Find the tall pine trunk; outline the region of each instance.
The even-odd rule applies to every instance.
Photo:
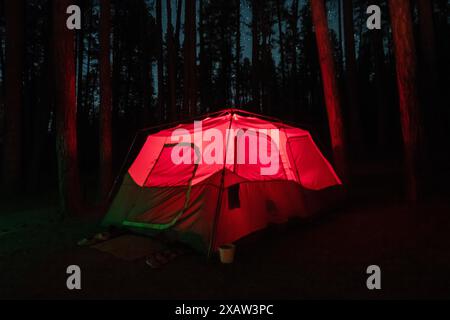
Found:
[[[79,103],[78,106],[83,108],[78,108],[78,115],[80,118],[79,122],[84,126],[88,127],[89,109],[89,103],[90,91],[92,91],[90,83],[91,56],[93,43],[92,42],[92,35],[88,31],[88,45],[86,53],[87,54],[86,67],[86,87],[84,91],[83,104]],[[88,22],[88,30],[91,30],[93,21],[93,8],[92,3],[89,7],[87,14],[89,15]]]
[[[279,39],[280,62],[280,63],[282,79],[282,86],[284,89],[285,85],[285,81],[286,77],[285,72],[285,61],[284,42],[282,28],[282,23],[281,4],[281,0],[277,0],[276,4],[277,12],[277,16]]]
[[[252,93],[253,107],[254,111],[260,111],[261,98],[260,95],[260,81],[259,77],[260,73],[260,29],[259,31],[260,18],[259,7],[260,3],[256,0],[252,0],[251,4],[252,14],[251,30],[252,36]]]
[[[392,29],[396,65],[397,83],[399,99],[400,114],[404,147],[407,193],[408,201],[415,202],[418,198],[418,191],[419,183],[418,174],[419,152],[419,146],[421,142],[421,128],[418,97],[417,90],[417,65],[410,4],[409,0],[389,0],[389,7]]]
[[[180,48],[180,37],[181,23],[181,19],[182,5],[183,1],[182,0],[178,0],[177,3],[176,12],[175,31],[175,42],[177,55],[178,55],[178,51]]]
[[[385,62],[385,58],[383,40],[383,30],[372,30],[370,34],[372,54],[374,62],[374,68],[376,71],[374,77],[376,91],[377,109],[377,141],[379,150],[383,150],[387,145],[389,137],[388,132],[388,124],[387,119],[389,115],[389,106],[386,82],[387,84],[387,74]]]
[[[5,70],[5,66],[4,47],[4,30],[1,34],[2,36],[0,39],[0,70],[2,82],[2,86],[0,89],[2,90],[0,93],[0,97],[4,98],[3,97],[4,90]],[[4,2],[0,2],[0,16],[4,16],[4,11],[5,7]]]
[[[0,132],[4,132],[4,112],[5,104],[4,100],[5,86],[5,68],[4,47],[4,32],[1,33],[0,42],[0,74],[2,81],[1,80],[0,93]],[[0,1],[0,16],[4,16],[4,3]],[[0,179],[0,187],[1,185],[1,177]]]
[[[84,44],[84,33],[85,29],[83,25],[82,28],[77,31],[77,42],[78,46],[77,51],[77,104],[77,110],[80,110],[81,108],[83,93],[83,79],[84,55],[85,51]],[[86,7],[86,0],[80,0],[79,5],[83,14]]]
[[[175,84],[176,76],[176,70],[175,66],[176,62],[175,57],[175,48],[173,31],[172,18],[171,0],[166,0],[167,24],[167,62],[168,84],[168,94],[167,98],[168,116],[169,120],[173,121],[177,118],[176,109],[176,82]]]
[[[421,55],[423,63],[423,69],[428,72],[427,83],[431,85],[435,85],[437,81],[437,72],[436,68],[437,64],[436,52],[435,37],[434,25],[433,18],[433,2],[429,0],[417,0],[419,16],[419,25],[420,45]]]
[[[164,119],[164,111],[163,113],[164,105],[164,68],[163,52],[162,23],[162,5],[161,0],[156,0],[156,25],[157,31],[156,29],[157,39],[157,62],[158,96],[156,118],[160,121]]]
[[[54,78],[55,84],[54,89],[56,121],[56,150],[57,154],[59,186],[60,204],[63,214],[76,212],[80,207],[80,192],[78,163],[77,140],[76,112],[75,72],[74,53],[74,32],[66,28],[66,9],[73,1],[67,0],[52,1],[53,13],[53,38]]]
[[[443,125],[442,118],[437,105],[439,102],[440,93],[438,81],[437,61],[433,15],[433,1],[427,0],[418,0],[419,26],[419,45],[421,56],[420,70],[422,73],[421,93],[422,102],[426,104],[424,110],[429,110],[427,120],[427,131],[434,134],[429,137],[431,141],[438,141],[442,143],[441,137],[445,136],[445,130]]]
[[[181,113],[183,112],[184,104],[184,88],[182,84],[183,83],[185,74],[184,73],[184,66],[183,62],[184,58],[184,54],[180,40],[181,27],[182,23],[181,20],[183,5],[183,0],[176,0],[175,16],[176,15],[175,19],[174,34],[174,42],[175,50],[174,48],[175,64],[175,83],[177,102],[180,95],[182,99]],[[181,73],[180,70],[183,70]]]
[[[357,67],[355,49],[354,29],[353,22],[353,11],[352,0],[344,0],[343,5],[344,27],[345,55],[345,68],[346,90],[349,107],[348,109],[349,113],[349,138],[353,145],[358,149],[361,145],[362,141],[360,119],[357,78]]]
[[[204,0],[199,0],[199,42],[200,50],[199,54],[200,66],[199,65],[200,71],[199,84],[200,88],[199,92],[200,96],[200,108],[201,112],[205,112],[211,108],[210,101],[211,93],[210,95],[211,90],[210,86],[211,80],[211,61],[209,52],[207,52],[206,43],[205,15],[205,9]]]
[[[292,0],[292,2],[289,11],[289,16],[287,29],[290,33],[289,37],[292,44],[286,47],[286,52],[289,57],[289,64],[288,68],[289,80],[289,86],[287,89],[289,90],[289,94],[287,94],[287,102],[288,100],[286,113],[290,115],[298,114],[298,102],[300,99],[300,93],[298,89],[299,84],[297,54],[297,47],[299,43],[298,34],[299,0]]]
[[[337,81],[337,77],[332,45],[328,30],[328,25],[325,4],[324,0],[311,0],[311,6],[313,22],[315,30],[316,41],[318,50],[323,85],[324,97],[327,111],[329,127],[331,138],[331,143],[333,151],[334,164],[338,172],[343,179],[347,178],[347,169],[344,135],[343,121],[342,117],[341,100]]]
[[[15,0],[13,1],[5,1],[6,37],[6,54],[5,95],[5,124],[3,168],[3,182],[6,190],[16,191],[20,185],[22,153],[22,137],[21,133],[22,129],[22,78],[23,66],[24,44],[24,0]]]
[[[192,116],[196,113],[197,90],[196,87],[196,0],[186,0],[185,9],[185,27],[184,50],[184,69],[183,92],[184,90],[183,99],[183,111]]]
[[[112,98],[113,105],[112,120],[115,133],[119,130],[119,114],[121,91],[120,93],[121,81],[122,57],[123,57],[122,42],[121,43],[122,35],[123,31],[122,30],[123,23],[122,22],[121,9],[120,5],[114,1],[113,31],[113,42],[112,47],[113,53],[112,76],[113,100]]]
[[[293,0],[291,6],[291,19],[290,17],[291,22],[289,26],[294,40],[297,40],[297,37],[294,35],[297,35],[298,21],[298,14],[299,0]],[[299,43],[295,41],[290,49],[291,53],[292,64],[291,71],[291,75],[297,75],[298,68],[297,67],[297,52],[296,45]]]
[[[42,168],[46,154],[45,152],[45,148],[48,137],[50,113],[51,107],[53,104],[53,82],[48,79],[52,79],[51,58],[52,54],[51,52],[52,48],[51,37],[45,37],[43,41],[43,55],[42,70],[39,76],[37,88],[41,98],[32,106],[36,108],[33,121],[33,140],[31,162],[29,166],[30,170],[29,185],[31,190],[38,191],[41,183],[45,180]],[[52,31],[51,19],[47,19],[44,23],[42,29],[47,35]],[[45,15],[51,15],[51,6],[50,1],[46,1],[44,8]]]
[[[111,73],[110,50],[111,15],[111,7],[110,0],[101,0],[100,23],[100,30],[99,34],[100,42],[100,55],[99,59],[100,69],[100,108],[99,129],[100,155],[99,159],[100,181],[100,197],[103,199],[108,193],[111,186],[112,178],[112,90]]]
[[[236,43],[235,56],[236,54],[235,61],[235,97],[234,102],[237,106],[241,104],[241,51],[242,53],[241,44],[241,34],[240,36],[241,29],[240,24],[241,26],[241,17],[240,0],[236,0]]]

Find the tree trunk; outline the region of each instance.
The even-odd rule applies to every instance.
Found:
[[[23,0],[5,1],[6,37],[6,59],[5,90],[5,130],[4,141],[3,182],[5,187],[11,191],[16,191],[20,186],[21,171],[22,151],[22,137],[21,133],[22,127],[22,78],[23,66],[24,44],[24,4]]]
[[[150,126],[154,118],[151,114],[151,110],[153,91],[153,83],[152,78],[153,74],[152,65],[153,67],[152,57],[153,59],[152,50],[153,45],[152,42],[152,38],[148,36],[143,32],[140,36],[140,43],[142,50],[139,56],[140,66],[141,64],[140,77],[142,97],[142,108],[140,116],[139,127],[146,127]],[[149,25],[146,20],[147,16],[146,12],[140,16],[141,28],[145,28]]]
[[[181,21],[182,3],[183,2],[182,0],[178,0],[177,3],[176,13],[175,32],[175,42],[177,54],[180,47],[180,37]]]
[[[374,70],[376,70],[374,77],[378,110],[377,111],[377,141],[380,152],[385,148],[389,138],[388,131],[388,122],[387,120],[389,115],[388,110],[389,103],[386,84],[387,80],[384,51],[382,30],[372,30],[370,35],[371,39],[372,54],[374,61]]]
[[[53,9],[53,37],[54,53],[53,51],[55,85],[54,89],[56,121],[56,148],[58,164],[59,189],[61,210],[64,214],[78,211],[80,204],[80,190],[78,165],[76,115],[75,76],[74,51],[74,32],[66,28],[66,8],[73,3],[69,0],[59,0],[52,3]]]
[[[161,0],[156,0],[156,17],[157,31],[156,29],[157,37],[157,52],[158,56],[157,61],[157,67],[158,89],[158,96],[156,116],[157,120],[160,121],[164,119],[164,114],[163,110],[164,102],[164,64],[163,55],[162,22],[162,5]]]
[[[115,131],[118,128],[115,125],[118,120],[119,110],[121,98],[120,89],[121,85],[121,81],[123,50],[122,40],[123,36],[123,27],[124,23],[122,23],[123,17],[122,19],[121,11],[122,9],[116,0],[114,3],[113,32],[113,54],[112,75],[113,97],[113,127]]]
[[[442,120],[440,112],[437,112],[438,108],[436,104],[440,101],[439,97],[440,93],[438,86],[437,57],[436,53],[435,34],[433,18],[433,1],[427,0],[418,0],[419,26],[419,35],[421,59],[421,64],[422,78],[421,89],[423,101],[426,105],[425,110],[429,110],[427,120],[428,127],[436,134],[429,136],[433,142],[435,136],[439,142],[441,136],[445,136],[445,130],[443,130]]]
[[[52,45],[50,37],[45,37],[43,43],[43,59],[42,70],[38,80],[37,87],[40,97],[33,105],[36,110],[34,116],[33,138],[32,153],[30,167],[30,175],[29,179],[30,183],[30,189],[35,192],[39,191],[40,183],[44,182],[42,166],[44,162],[45,149],[48,136],[50,113],[51,107],[53,104],[53,81],[52,81],[51,56]],[[42,30],[47,34],[51,33],[52,27],[49,19],[46,19]],[[45,3],[45,15],[51,15],[51,5],[49,1]]]
[[[278,29],[279,37],[280,60],[281,71],[282,77],[282,86],[284,90],[285,84],[285,77],[286,79],[285,72],[285,65],[284,48],[284,44],[282,28],[281,7],[281,0],[277,0],[276,4],[277,10]]]
[[[2,35],[2,36],[0,40],[0,74],[2,81],[2,86],[0,89],[0,95],[1,99],[5,98],[4,97],[3,95],[4,93],[4,88],[5,82],[4,84],[5,78],[5,66],[4,47],[5,47],[4,42],[4,32],[3,30]],[[4,2],[0,2],[0,16],[4,16]],[[3,102],[5,101],[1,100],[0,107],[3,107]],[[0,130],[4,128],[2,128],[3,123],[1,124],[0,125]],[[0,131],[3,132],[3,131],[4,130]]]
[[[88,45],[87,49],[86,78],[86,89],[84,93],[83,102],[83,108],[78,110],[79,112],[80,122],[84,124],[88,124],[89,110],[89,100],[91,88],[90,81],[91,56],[92,50],[92,35],[88,31]],[[91,4],[88,11],[89,16],[88,23],[88,30],[91,30],[93,17],[92,19],[93,11],[92,13],[93,8]],[[81,106],[81,104],[78,105]]]
[[[172,19],[171,0],[166,0],[167,18],[167,45],[168,57],[167,62],[168,84],[168,92],[167,101],[169,120],[173,121],[177,118],[176,103],[176,87],[175,78],[176,80],[175,58],[174,37],[173,32]]]
[[[209,84],[211,83],[210,70],[210,63],[209,54],[207,53],[206,44],[205,34],[206,34],[204,13],[205,9],[203,0],[199,0],[199,40],[200,50],[199,54],[200,64],[200,77],[199,81],[200,89],[199,91],[200,95],[200,104],[201,112],[207,111],[210,106],[210,88]]]
[[[82,99],[83,95],[83,74],[84,52],[85,52],[84,45],[84,25],[81,29],[77,31],[78,53],[77,51],[78,57],[77,62],[78,66],[77,77],[77,110],[81,110]],[[82,10],[82,16],[86,6],[85,0],[79,0],[80,9]]]
[[[196,85],[196,4],[196,0],[186,0],[185,9],[185,27],[184,50],[184,76],[183,87],[184,91],[183,98],[183,109],[189,116],[195,115],[196,111],[196,92],[197,94]]]
[[[341,104],[340,96],[338,86],[332,44],[329,36],[327,18],[325,4],[324,0],[311,0],[311,6],[313,22],[314,26],[321,70],[325,102],[327,110],[328,120],[334,161],[337,171],[344,180],[347,178],[347,167],[344,137],[344,133]]]
[[[241,85],[241,50],[242,52],[241,45],[241,35],[240,37],[241,27],[240,29],[241,19],[240,0],[237,0],[236,3],[236,36],[235,69],[235,98],[234,100],[235,104],[239,106],[241,103],[241,89],[240,91]]]
[[[5,125],[4,116],[5,104],[4,100],[5,88],[5,71],[4,50],[4,43],[3,38],[4,40],[3,33],[0,39],[0,74],[2,81],[1,80],[0,95],[0,134],[4,132],[4,123]],[[1,8],[0,14],[2,17],[4,13],[3,8],[4,3],[0,2],[0,10]],[[0,181],[0,186],[1,184],[1,179]]]
[[[111,186],[112,178],[112,107],[111,74],[110,51],[111,12],[111,7],[110,0],[101,0],[100,4],[101,8],[99,39],[100,37],[100,55],[99,59],[100,67],[100,112],[99,125],[100,157],[99,161],[100,179],[100,196],[103,200],[107,195]]]
[[[426,81],[431,85],[436,83],[437,74],[436,65],[437,65],[436,60],[437,61],[435,49],[435,37],[433,17],[433,2],[429,0],[417,0],[418,5],[419,19],[419,24],[420,44],[421,54],[423,61],[423,69],[428,71],[430,77],[427,77],[427,79],[432,81]]]
[[[291,11],[292,17],[292,21],[291,26],[290,24],[292,34],[294,39],[296,39],[295,35],[297,34],[298,20],[298,12],[299,0],[293,0],[292,2]],[[296,46],[297,42],[295,42],[292,47],[291,49],[292,51],[291,56],[292,54],[292,67],[291,71],[292,75],[297,75],[297,51]]]
[[[346,89],[347,97],[349,106],[348,110],[349,114],[349,133],[350,140],[357,150],[361,147],[362,141],[360,122],[360,117],[357,78],[357,67],[355,49],[353,18],[353,13],[352,0],[344,0],[343,6],[344,26],[345,56],[345,67]]]
[[[184,58],[180,58],[185,55],[181,47],[180,39],[181,25],[181,21],[183,5],[183,0],[176,0],[176,15],[175,22],[174,45],[175,47],[174,51],[175,71],[175,80],[176,100],[178,103],[178,98],[180,95],[182,99],[181,103],[182,103],[181,109],[179,115],[183,114],[184,102],[184,89],[183,84],[184,78],[184,66],[183,62]],[[183,72],[180,72],[181,68]]]
[[[259,79],[260,55],[260,40],[259,21],[260,17],[259,10],[259,2],[255,0],[252,0],[251,4],[252,8],[252,20],[251,24],[252,40],[252,91],[253,107],[254,111],[259,111],[260,107],[260,83]]]
[[[292,41],[291,45],[287,46],[286,51],[289,56],[290,65],[289,68],[289,88],[288,86],[289,93],[287,96],[288,103],[287,104],[287,109],[286,113],[289,115],[296,115],[299,113],[298,102],[300,99],[300,93],[298,89],[299,85],[299,77],[297,57],[297,47],[299,43],[298,27],[299,9],[299,0],[292,0],[288,22],[288,26],[290,33],[290,41]],[[306,57],[306,50],[305,55]]]
[[[421,127],[419,111],[419,105],[417,93],[417,65],[410,4],[409,0],[389,0],[389,8],[391,20],[396,64],[397,83],[398,89],[400,113],[405,156],[405,161],[407,193],[408,200],[412,202],[416,201],[418,197],[418,172],[419,148],[421,137]]]

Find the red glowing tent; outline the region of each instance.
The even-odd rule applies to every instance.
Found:
[[[138,232],[153,233],[165,230],[177,235],[179,239],[204,252],[214,252],[220,245],[232,242],[271,223],[282,223],[295,216],[306,217],[321,209],[329,199],[330,190],[339,189],[341,182],[332,167],[319,150],[308,131],[285,124],[280,121],[235,109],[227,109],[196,122],[185,123],[147,135],[145,142],[129,168],[103,222],[105,226],[125,227]]]

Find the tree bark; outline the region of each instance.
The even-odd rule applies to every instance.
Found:
[[[284,53],[285,55],[284,48],[284,44],[282,28],[281,7],[281,0],[277,0],[276,4],[277,10],[278,29],[279,37],[280,60],[281,71],[282,77],[282,83],[283,89],[285,86],[285,78],[286,80],[285,71],[285,60]]]
[[[99,160],[100,178],[100,196],[103,200],[107,195],[111,186],[112,180],[112,90],[111,73],[110,50],[111,16],[111,7],[110,0],[101,0],[100,4],[101,8],[100,17],[100,30],[99,34],[100,42],[100,55],[99,59],[100,65],[100,121],[99,126],[100,156]]]
[[[295,35],[297,34],[298,22],[298,12],[299,0],[293,0],[291,6],[291,15],[292,15],[291,19],[292,21],[290,25],[291,32],[294,39],[297,39]],[[292,63],[291,74],[293,75],[297,75],[297,50],[296,48],[297,42],[294,42],[292,47],[291,50],[291,55]]]
[[[18,0],[16,1],[5,1],[6,37],[6,54],[5,95],[5,124],[3,174],[3,182],[6,189],[11,191],[15,191],[20,187],[22,152],[22,137],[21,133],[22,129],[22,78],[23,66],[24,44],[24,0]]]
[[[182,5],[183,1],[182,0],[178,0],[177,3],[176,13],[175,32],[175,41],[177,53],[180,48],[180,37],[181,23],[181,19]]]
[[[241,75],[241,38],[240,34],[241,30],[240,26],[241,24],[241,19],[240,0],[236,0],[236,43],[235,56],[236,54],[235,61],[235,98],[234,100],[235,104],[239,106],[241,103]]]
[[[156,29],[157,37],[157,68],[158,90],[157,112],[156,118],[160,121],[164,119],[164,115],[163,111],[164,107],[164,68],[163,52],[162,25],[162,5],[161,0],[156,0],[156,19],[157,31]]]
[[[184,71],[183,92],[184,90],[183,99],[183,109],[189,116],[195,115],[196,111],[197,92],[196,87],[196,0],[186,0],[185,9],[185,27],[184,50]]]
[[[323,85],[324,95],[328,118],[329,127],[333,152],[334,163],[336,168],[342,179],[347,179],[347,167],[344,137],[344,131],[341,104],[341,100],[338,87],[336,69],[334,60],[333,49],[328,30],[328,25],[325,4],[324,0],[311,0],[311,6],[313,22],[315,29],[316,40],[318,51]]]
[[[83,105],[83,108],[78,109],[80,120],[83,124],[87,124],[89,115],[89,100],[91,88],[90,83],[91,56],[92,50],[92,36],[88,33],[88,40],[86,68],[86,90],[84,90]],[[88,11],[89,16],[88,23],[88,30],[90,30],[92,26],[93,14],[93,8],[91,4]],[[77,104],[81,107],[81,103]]]
[[[379,149],[383,150],[389,138],[388,133],[387,117],[389,116],[388,109],[389,106],[387,89],[386,85],[387,81],[387,73],[385,64],[385,60],[382,30],[371,30],[371,47],[373,51],[372,53],[374,61],[374,70],[376,70],[375,77],[376,96],[378,109],[377,112],[377,141]]]
[[[260,36],[259,25],[260,19],[259,6],[259,2],[255,0],[252,0],[251,4],[252,8],[252,20],[251,24],[252,40],[252,91],[253,107],[254,111],[259,111],[261,101],[260,92],[259,70],[260,64]]]
[[[151,123],[151,118],[155,119],[151,115],[151,102],[153,94],[153,81],[152,77],[153,73],[152,66],[152,60],[153,56],[152,47],[153,33],[150,37],[143,32],[140,36],[140,44],[142,48],[139,57],[141,67],[140,76],[141,87],[142,97],[142,108],[140,116],[139,127],[148,127]],[[147,20],[147,12],[146,12],[140,16],[141,26],[140,28],[144,29],[150,26]]]
[[[199,84],[200,88],[199,92],[200,96],[200,106],[201,112],[205,112],[211,107],[210,103],[211,89],[209,85],[211,82],[211,66],[210,55],[207,51],[206,40],[205,15],[205,9],[204,0],[199,0],[199,40],[200,50],[199,54],[200,66],[200,75]]]
[[[74,31],[70,30],[66,28],[66,8],[72,3],[71,0],[59,0],[52,3],[53,13],[52,17],[53,21],[53,48],[55,87],[54,87],[56,126],[56,151],[57,155],[59,184],[60,204],[63,214],[77,212],[80,207],[80,189],[79,180],[77,142],[76,113],[75,73],[74,52]]]
[[[5,66],[4,47],[5,49],[4,40],[4,32],[2,32],[2,36],[0,40],[0,70],[2,82],[2,86],[0,89],[0,96],[2,100],[0,100],[1,102],[0,107],[3,107],[4,98],[3,93],[4,95],[4,88],[5,82],[4,84],[5,78]],[[0,15],[4,17],[4,2],[0,2]],[[0,129],[3,129],[1,123],[0,125]]]
[[[428,79],[427,84],[434,81],[433,85],[437,82],[436,77],[437,72],[436,71],[437,60],[436,56],[435,43],[435,35],[433,17],[433,2],[429,0],[417,0],[419,16],[419,24],[420,46],[423,62],[423,69],[428,71],[429,75]]]
[[[78,49],[77,74],[77,110],[81,110],[82,101],[83,93],[83,72],[84,54],[85,50],[84,45],[84,25],[81,29],[77,31]],[[82,16],[84,15],[84,11],[86,6],[86,0],[79,0],[80,9],[82,10]]]
[[[421,140],[421,125],[419,111],[419,105],[417,91],[417,61],[413,33],[413,29],[410,4],[409,0],[389,0],[389,7],[392,29],[396,65],[397,83],[399,99],[400,114],[404,147],[407,193],[408,200],[412,202],[416,202],[418,198],[418,189],[419,185],[418,176],[419,148]]]
[[[4,37],[2,33],[2,37],[0,39],[0,73],[2,81],[1,80],[0,95],[0,135],[4,132],[4,128],[5,120],[4,122],[5,100],[4,102],[5,96],[5,71],[4,44],[4,40],[3,42]],[[0,13],[3,17],[4,13],[3,6],[4,5],[1,1],[0,4],[0,9],[1,9]],[[0,181],[0,186],[1,184],[1,179]]]
[[[289,37],[290,44],[286,48],[286,53],[288,57],[289,62],[288,69],[289,78],[288,87],[289,92],[286,96],[289,103],[286,104],[286,113],[290,115],[295,115],[299,113],[298,102],[301,98],[300,97],[300,93],[298,89],[299,83],[299,70],[297,58],[297,48],[299,44],[298,22],[299,18],[299,0],[292,0],[292,2],[289,11],[288,25]],[[306,27],[307,21],[303,21]],[[307,50],[305,50],[304,54],[307,55]]]
[[[352,0],[344,0],[343,5],[344,27],[345,57],[345,67],[346,89],[347,96],[349,107],[349,128],[350,140],[357,150],[361,146],[362,142],[360,119],[357,78],[357,67],[355,49],[354,29],[353,22],[353,11]]]
[[[53,106],[53,90],[52,71],[51,66],[52,58],[52,45],[50,37],[45,37],[43,41],[43,56],[42,71],[39,76],[37,85],[37,89],[40,95],[40,99],[37,99],[33,106],[36,110],[33,116],[33,140],[31,160],[29,173],[29,186],[32,191],[37,192],[41,182],[46,180],[41,178],[44,176],[42,168],[44,161],[47,140],[49,136],[49,123],[51,106]],[[50,19],[46,19],[42,29],[46,34],[50,34],[52,29],[51,23]],[[44,14],[51,15],[51,5],[49,1],[45,3]]]
[[[168,116],[169,120],[173,121],[177,118],[176,109],[176,85],[175,81],[176,77],[176,73],[175,64],[176,64],[175,57],[175,50],[172,20],[171,0],[166,0],[167,18],[167,53],[168,57],[167,62],[168,84],[168,94],[167,98]]]
[[[445,130],[443,130],[442,121],[440,113],[435,111],[438,109],[436,105],[439,101],[440,91],[438,88],[438,80],[437,61],[433,15],[433,1],[427,0],[417,0],[419,17],[419,35],[421,59],[421,69],[423,82],[421,84],[423,103],[427,104],[425,109],[431,110],[427,113],[431,115],[427,119],[428,127],[436,129],[430,131],[435,132],[435,135],[430,136],[432,140],[435,136],[438,141],[440,137],[445,136]]]

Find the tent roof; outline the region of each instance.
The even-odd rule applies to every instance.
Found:
[[[171,135],[174,129],[181,129],[192,130],[194,125],[194,121],[202,121],[202,128],[205,129],[211,128],[221,123],[231,123],[231,127],[238,128],[264,128],[269,129],[273,128],[284,129],[291,129],[289,132],[295,131],[295,135],[309,135],[309,131],[288,124],[277,118],[253,113],[245,110],[234,108],[221,109],[222,110],[190,118],[186,120],[171,123],[142,129],[141,132],[152,132],[148,134],[162,136]]]
[[[332,167],[323,156],[313,141],[308,131],[285,124],[277,119],[262,116],[238,109],[226,109],[196,119],[201,121],[201,126],[195,124],[192,120],[148,135],[145,144],[129,169],[129,173],[135,182],[141,186],[171,186],[193,184],[197,184],[211,177],[217,172],[225,170],[247,181],[276,180],[291,180],[313,189],[318,189],[340,182]],[[275,146],[279,152],[277,172],[267,175],[261,174],[268,166],[262,162],[254,163],[248,162],[238,163],[235,147],[239,143],[235,141],[228,141],[229,136],[228,129],[245,130],[250,129],[267,131],[276,129],[279,135],[278,143],[274,143],[269,133],[264,134],[258,133],[258,140],[262,138],[268,147]],[[227,160],[220,163],[205,163],[185,165],[174,165],[171,156],[175,137],[188,136],[192,146],[192,160],[196,157],[197,147],[207,149],[208,142],[204,142],[203,133],[209,129],[213,129],[221,134],[224,142],[222,147],[218,150],[222,154],[218,157]],[[242,155],[249,159],[249,149],[260,148],[260,143],[246,141]],[[228,160],[229,153],[233,153],[231,163]],[[203,150],[199,159],[203,159]],[[301,164],[302,168],[296,168]]]

